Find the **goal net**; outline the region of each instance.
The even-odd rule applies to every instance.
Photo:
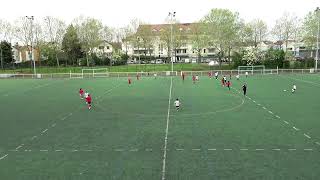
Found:
[[[238,74],[243,75],[247,73],[250,74],[264,74],[265,72],[265,66],[263,65],[259,65],[255,66],[238,66]]]
[[[105,77],[109,77],[109,75],[108,68],[100,68],[96,69],[82,69],[82,78],[94,78],[103,77],[101,78]]]

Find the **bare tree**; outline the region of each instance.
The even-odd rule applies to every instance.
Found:
[[[287,50],[288,41],[291,39],[295,40],[297,33],[296,33],[299,27],[299,20],[297,16],[293,14],[285,13],[284,13],[282,17],[277,20],[275,25],[272,31],[273,35],[280,41],[284,41],[285,43],[286,48]]]
[[[58,50],[61,49],[61,45],[62,43],[63,37],[66,31],[66,24],[63,20],[53,17],[48,16],[44,18],[45,22],[44,27],[44,32],[48,35],[46,39],[46,41],[50,43],[53,47],[55,54],[56,61],[58,68],[59,66]]]

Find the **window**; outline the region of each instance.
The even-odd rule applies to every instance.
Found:
[[[187,52],[186,48],[185,50],[184,48],[183,53],[186,54]]]
[[[203,53],[206,53],[206,49],[203,49]]]
[[[110,48],[108,45],[107,47],[108,51]]]
[[[99,46],[100,51],[102,49],[104,49],[104,46]]]
[[[300,47],[299,46],[300,50],[305,50],[307,48],[305,47]]]

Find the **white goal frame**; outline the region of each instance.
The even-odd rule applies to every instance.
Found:
[[[250,73],[250,71],[253,76],[254,72],[261,72],[261,74],[265,74],[265,66],[263,65],[258,65],[254,66],[255,65],[251,66],[238,66],[238,73],[239,75],[242,74],[243,71],[245,73],[246,72]],[[262,68],[260,69],[258,70],[254,70],[257,68]],[[262,69],[262,72],[261,70]]]
[[[87,77],[97,78],[100,77],[104,78],[105,77],[109,77],[109,73],[108,68],[99,68],[97,69],[82,69],[82,78]],[[96,72],[98,71],[103,71],[101,72]]]

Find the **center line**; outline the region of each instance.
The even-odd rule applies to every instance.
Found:
[[[163,156],[162,173],[162,180],[165,180],[166,179],[165,174],[166,176],[166,157],[167,151],[168,135],[169,128],[170,114],[171,101],[172,93],[172,83],[173,85],[172,81],[173,81],[171,76],[171,81],[169,94],[168,107],[167,116],[166,131],[165,136],[164,149]]]
[[[208,151],[215,151],[217,149],[208,149]]]
[[[273,114],[273,112],[271,111],[267,111],[271,114]]]
[[[289,124],[289,122],[285,121],[283,121],[287,124]]]
[[[266,107],[264,107],[262,108],[266,110]]]

